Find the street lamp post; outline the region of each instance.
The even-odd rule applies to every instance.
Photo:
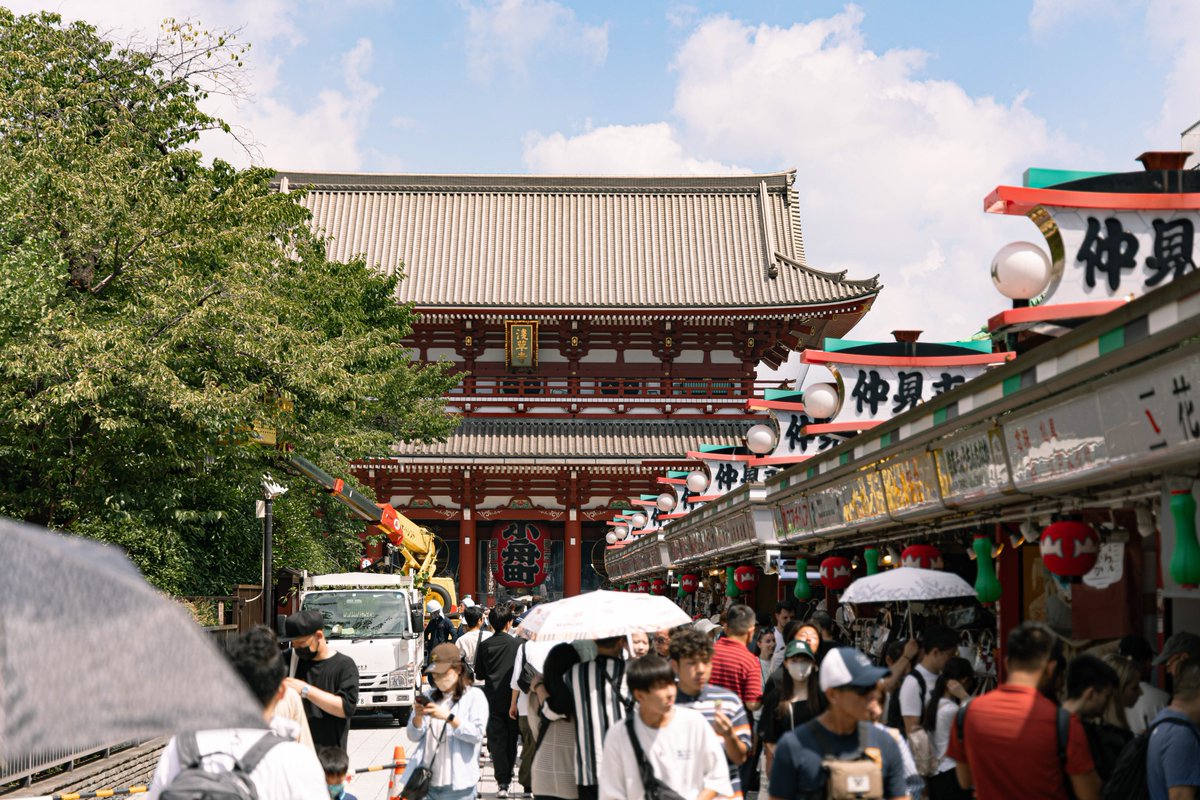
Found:
[[[265,625],[270,628],[274,626],[273,577],[273,501],[287,492],[287,487],[276,482],[267,474],[263,474],[262,485],[264,494],[263,507],[263,516],[264,520],[263,533],[262,592],[262,618]]]

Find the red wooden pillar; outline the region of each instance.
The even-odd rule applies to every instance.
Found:
[[[564,573],[563,578],[564,596],[568,597],[580,594],[582,573],[582,527],[576,508],[569,508],[568,513],[568,519],[565,526],[564,545]]]
[[[477,592],[477,558],[478,546],[476,534],[476,522],[473,516],[474,496],[471,484],[471,475],[469,470],[463,473],[462,501],[461,508],[462,514],[459,525],[459,548],[458,593],[460,600],[465,595],[470,594],[474,600],[478,601]]]
[[[998,558],[998,577],[1001,587],[1001,596],[996,605],[998,651],[996,656],[997,660],[997,675],[1000,682],[1006,678],[1004,664],[1009,632],[1023,621],[1023,558],[1022,549],[1006,546]],[[1010,528],[1004,524],[997,524],[995,539],[997,544],[1006,543]]]

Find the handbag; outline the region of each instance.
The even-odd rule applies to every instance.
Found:
[[[409,778],[401,790],[399,797],[405,800],[423,800],[429,793],[433,777],[431,766],[449,725],[448,722],[443,728],[436,741],[429,760],[429,765],[422,764],[414,768]]]
[[[521,647],[522,667],[517,683],[520,691],[526,694],[530,691],[534,678],[538,675],[538,670],[529,662],[525,651],[526,643],[522,643]]]
[[[685,800],[684,798],[656,777],[642,749],[634,728],[634,715],[629,715],[626,720],[628,734],[638,766],[639,774],[647,800]]]

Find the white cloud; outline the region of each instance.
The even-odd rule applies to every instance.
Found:
[[[1116,15],[1117,9],[1113,0],[1034,0],[1028,19],[1029,28],[1035,37],[1043,37],[1064,23],[1069,23],[1083,16],[1094,16],[1098,14]]]
[[[484,0],[480,3],[464,2],[468,23],[467,48],[471,74],[478,80],[487,82],[498,66],[524,76],[530,60],[550,50],[580,55],[595,64],[602,65],[608,56],[608,25],[590,26],[578,21],[574,11],[553,0]]]
[[[698,159],[687,155],[668,124],[662,123],[627,126],[615,125],[602,127],[570,138],[558,132],[547,137],[535,132],[527,135],[524,142],[524,162],[533,172],[558,174],[576,173],[640,175],[656,174],[706,175],[749,172],[743,168],[725,165],[718,161]]]
[[[203,135],[199,145],[208,157],[221,157],[241,167],[253,162],[278,167],[303,167],[307,169],[361,169],[363,164],[361,138],[368,115],[380,90],[367,79],[372,50],[370,40],[363,39],[341,57],[340,86],[326,86],[300,105],[281,99],[280,71],[287,56],[305,40],[296,25],[297,5],[286,0],[259,0],[249,3],[236,0],[125,0],[121,2],[95,2],[91,0],[57,0],[52,9],[67,19],[84,19],[114,41],[154,42],[165,17],[194,22],[207,31],[236,31],[238,43],[253,45],[244,58],[244,82],[247,96],[241,100],[213,95],[205,109],[226,120],[252,144],[253,157],[227,136],[216,133]],[[36,0],[17,0],[8,4],[17,13],[33,13],[45,6]]]
[[[1163,102],[1159,118],[1147,131],[1147,140],[1153,144],[1146,149],[1170,149],[1178,146],[1180,133],[1200,119],[1200,43],[1194,34],[1200,25],[1200,5],[1190,0],[1151,0],[1147,9],[1146,19],[1147,35],[1154,50],[1171,60],[1162,89]],[[1186,149],[1195,149],[1197,141],[1189,141]]]
[[[1029,221],[983,214],[982,198],[998,184],[1018,182],[1025,167],[1060,156],[1078,158],[1080,149],[1069,147],[1018,99],[1008,102],[970,95],[955,83],[921,78],[926,54],[913,50],[872,51],[863,39],[861,11],[852,6],[832,17],[789,27],[751,26],[726,18],[708,19],[693,32],[676,56],[675,124],[603,127],[577,136],[543,135],[526,140],[526,164],[537,171],[617,171],[626,163],[645,171],[644,151],[654,152],[656,172],[730,171],[729,164],[753,164],[766,170],[795,166],[807,255],[817,269],[848,270],[851,278],[880,274],[885,289],[856,335],[886,338],[892,328],[925,329],[927,340],[968,336],[1005,305],[988,277],[991,255],[1007,241],[1039,237]]]

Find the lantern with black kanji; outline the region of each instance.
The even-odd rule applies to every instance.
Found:
[[[698,590],[699,584],[699,575],[689,573],[681,575],[680,580],[680,587],[683,592],[687,594],[693,594]]]
[[[545,568],[545,537],[543,532],[533,523],[517,521],[496,528],[496,538],[498,542],[496,580],[501,586],[512,588],[533,588],[538,586],[548,577]]]
[[[942,556],[937,547],[927,544],[915,544],[907,547],[901,552],[901,566],[925,569],[939,569],[943,565]]]
[[[839,591],[848,587],[852,581],[852,567],[850,559],[838,556],[833,556],[822,561],[819,572],[822,584],[829,590]]]
[[[1099,536],[1093,528],[1079,521],[1063,520],[1052,524],[1044,530],[1040,539],[1040,549],[1043,561],[1047,569],[1054,575],[1077,581],[1093,569],[1099,554]]]
[[[734,571],[734,582],[741,593],[751,593],[756,589],[758,581],[758,575],[757,570],[752,566],[745,565],[737,567]]]
[[[655,578],[650,583],[650,594],[658,596],[665,596],[667,589],[667,583],[661,578]]]

